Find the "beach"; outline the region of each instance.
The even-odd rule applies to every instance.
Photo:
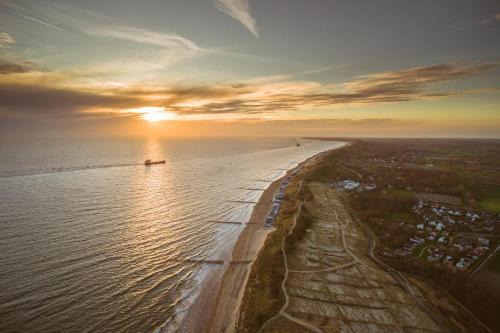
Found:
[[[331,149],[315,155],[305,160],[295,168],[290,170],[281,178],[271,183],[261,196],[253,211],[249,222],[240,235],[233,249],[230,262],[226,270],[220,279],[217,292],[212,288],[218,286],[213,276],[198,298],[200,301],[193,305],[191,316],[196,313],[196,319],[191,327],[183,327],[191,332],[233,332],[248,278],[254,261],[262,248],[267,237],[275,228],[264,227],[264,222],[270,211],[273,203],[272,199],[277,192],[284,178],[296,173],[305,167],[317,163],[325,155],[335,149]]]

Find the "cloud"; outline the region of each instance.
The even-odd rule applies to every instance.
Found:
[[[279,117],[284,113],[295,111],[330,111],[337,107],[384,104],[478,94],[496,94],[500,92],[499,87],[484,87],[479,89],[459,90],[449,90],[437,89],[435,85],[478,75],[494,69],[496,64],[444,64],[438,65],[364,75],[344,84],[326,85],[310,81],[293,80],[274,82],[259,81],[255,82],[225,83],[193,86],[155,82],[121,86],[113,85],[79,85],[72,83],[71,76],[64,77],[59,74],[39,72],[10,74],[0,78],[0,109],[9,110],[10,115],[14,112],[63,116],[65,109],[72,117],[76,114],[110,115],[123,116],[127,109],[143,107],[160,107],[185,119],[229,119]]]
[[[15,43],[15,41],[12,37],[12,36],[7,33],[1,32],[0,33],[0,48],[8,48],[10,45]]]
[[[200,48],[195,42],[173,33],[164,33],[126,26],[99,26],[97,27],[83,29],[83,32],[90,35],[120,39],[148,45],[155,46],[161,49],[157,52],[152,54],[152,59],[146,60],[140,59],[126,61],[127,65],[119,64],[119,67],[126,67],[130,69],[136,68],[139,70],[152,70],[167,67],[182,61],[196,57],[211,51]],[[116,67],[112,63],[110,67]]]
[[[174,33],[164,33],[118,24],[111,18],[93,11],[62,3],[57,3],[40,0],[36,3],[16,3],[8,2],[0,5],[8,13],[15,16],[65,33],[80,34],[99,37],[120,39],[131,42],[154,46],[160,48],[155,52],[150,52],[147,60],[141,50],[141,57],[126,56],[122,61],[118,59],[113,63],[119,63],[119,66],[140,70],[157,69],[170,66],[183,60],[211,52],[198,46],[195,42]],[[101,67],[118,67],[108,64],[101,64]]]
[[[28,115],[68,117],[69,116],[82,116],[86,114],[79,111],[90,110],[97,107],[104,109],[107,108],[118,109],[122,107],[128,107],[137,102],[134,98],[125,96],[58,88],[40,85],[12,84],[0,84],[0,114],[12,116],[24,116]]]
[[[185,98],[179,103],[177,95],[173,100],[170,96],[165,102],[171,110],[181,114],[217,114],[226,113],[255,114],[303,110],[316,108],[329,109],[340,106],[391,103],[420,100],[424,100],[481,93],[498,93],[498,89],[489,90],[443,91],[430,91],[431,85],[459,79],[480,74],[496,67],[496,64],[461,65],[451,64],[431,66],[414,68],[400,71],[371,74],[340,85],[340,91],[337,86],[322,85],[316,82],[298,81],[291,81],[268,83],[244,84],[220,87],[220,95],[216,98],[208,98],[193,96],[191,100]],[[198,93],[203,97],[202,88],[198,87]],[[209,88],[213,93],[213,88]]]
[[[155,50],[150,50],[146,53],[143,48],[127,48],[120,59],[115,59],[109,63],[101,63],[94,66],[100,71],[119,75],[123,75],[123,68],[127,68],[127,73],[134,72],[140,73],[144,76],[148,73],[199,57],[209,56],[213,55],[223,57],[229,57],[248,61],[267,62],[282,62],[284,59],[269,58],[224,50],[203,48],[193,41],[187,38],[171,32],[158,32],[130,26],[118,22],[113,18],[97,12],[78,7],[62,2],[55,2],[40,0],[35,2],[23,1],[7,1],[3,2],[0,0],[0,9],[11,15],[35,24],[58,31],[67,35],[74,34],[83,34],[89,36],[107,38],[113,38],[159,48]],[[242,7],[236,6],[235,9]]]
[[[217,9],[227,14],[233,18],[238,21],[250,31],[254,36],[259,37],[258,31],[256,25],[255,19],[251,16],[250,11],[248,0],[215,0],[214,4]]]
[[[460,79],[466,77],[476,75],[492,69],[498,65],[494,63],[489,63],[485,64],[466,65],[450,64],[442,64],[430,66],[413,68],[394,72],[385,72],[363,76],[356,80],[343,86],[351,90],[367,92],[388,91],[392,91],[399,94],[406,93],[413,94],[418,92],[425,86],[433,83],[437,83]]]
[[[28,61],[16,62],[12,62],[8,60],[0,59],[0,74],[12,74],[25,73],[30,72],[34,70],[34,64]]]
[[[193,42],[185,38],[175,34],[170,34],[155,32],[147,30],[125,26],[104,26],[84,30],[86,33],[98,36],[116,38],[147,44],[159,46],[169,49],[178,49],[180,48],[192,51],[197,51],[201,49]]]
[[[49,22],[51,17],[44,15],[40,12],[31,10],[25,6],[20,3],[16,4],[11,1],[6,1],[2,3],[1,2],[0,6],[4,11],[14,16],[18,17],[54,30],[60,31],[64,31],[63,29],[56,25]]]

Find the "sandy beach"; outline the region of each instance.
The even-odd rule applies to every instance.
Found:
[[[251,268],[252,262],[257,256],[267,236],[273,229],[264,226],[264,221],[272,208],[272,200],[278,189],[281,182],[286,175],[271,183],[261,196],[252,213],[250,220],[240,235],[232,251],[230,260],[223,269],[219,269],[204,282],[204,287],[191,307],[179,330],[183,332],[233,332],[239,306]],[[292,172],[288,170],[287,175]]]
[[[233,250],[231,262],[222,277],[220,285],[215,300],[206,300],[214,306],[210,308],[206,308],[203,315],[196,317],[199,319],[194,327],[196,332],[233,332],[235,326],[248,277],[252,267],[252,263],[256,258],[265,241],[268,234],[274,230],[273,228],[265,228],[264,221],[270,212],[272,205],[272,200],[278,189],[283,179],[299,168],[317,163],[324,155],[332,151],[328,150],[311,157],[298,165],[297,167],[288,171],[286,175],[270,184],[261,197],[253,212],[249,223],[240,235]],[[214,292],[207,290],[207,296]]]

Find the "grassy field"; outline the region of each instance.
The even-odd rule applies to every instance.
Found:
[[[500,213],[500,186],[481,186],[474,189],[476,191],[480,194],[482,198],[479,202],[480,208],[486,210],[495,212]]]
[[[500,198],[488,198],[481,200],[479,204],[480,208],[486,210],[495,212],[500,213]]]
[[[399,212],[389,215],[390,216],[388,217],[394,221],[403,221],[407,223],[414,224],[416,224],[420,222],[413,216],[410,213],[406,212]]]
[[[500,273],[500,253],[497,253],[493,259],[487,264],[486,269],[493,272]]]
[[[412,198],[415,196],[414,192],[406,190],[394,188],[393,188],[389,190],[389,193],[401,198]]]

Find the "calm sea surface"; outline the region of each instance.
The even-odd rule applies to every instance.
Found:
[[[170,321],[174,313],[178,315],[193,302],[204,277],[218,266],[196,260],[219,259],[229,252],[244,226],[229,224],[216,224],[209,221],[247,221],[250,217],[254,204],[231,201],[257,201],[263,191],[248,189],[264,189],[270,181],[277,179],[304,159],[322,151],[339,146],[336,142],[311,141],[301,140],[302,146],[296,147],[293,139],[255,139],[163,140],[93,140],[87,141],[43,140],[0,140],[0,332],[151,332]],[[148,158],[166,160],[166,164],[146,167],[141,162]]]

